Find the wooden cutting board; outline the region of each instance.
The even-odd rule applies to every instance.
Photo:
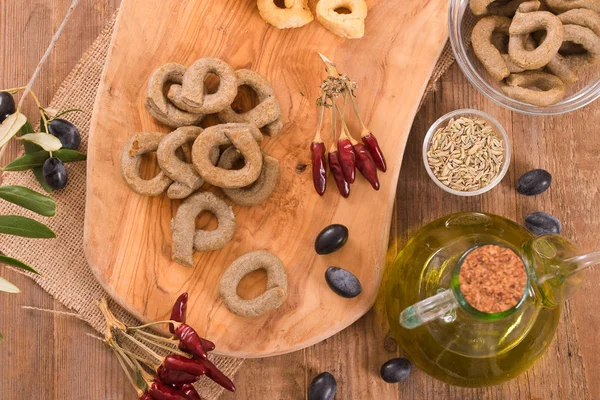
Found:
[[[188,321],[199,333],[217,343],[216,353],[240,357],[263,357],[294,351],[328,338],[362,317],[373,304],[381,282],[397,181],[407,137],[423,91],[446,40],[448,0],[370,0],[364,39],[347,41],[325,30],[316,20],[301,29],[279,30],[261,20],[254,0],[123,0],[95,108],[89,138],[85,248],[86,258],[101,284],[117,302],[143,321],[168,319],[172,303],[181,292],[190,292]],[[152,198],[140,196],[128,189],[120,174],[121,153],[128,138],[136,131],[171,131],[153,120],[144,107],[147,80],[155,68],[171,61],[190,66],[198,57],[219,57],[236,68],[251,68],[271,80],[282,109],[284,129],[276,139],[267,138],[261,147],[281,161],[280,183],[266,204],[250,208],[233,205],[238,227],[233,239],[222,250],[194,254],[195,268],[181,266],[171,261],[170,221],[179,203],[162,196]],[[340,72],[349,74],[358,84],[358,105],[367,124],[377,137],[388,161],[388,173],[380,174],[381,188],[377,193],[359,176],[348,199],[340,197],[330,176],[325,197],[319,197],[312,187],[309,146],[315,132],[320,81],[326,76],[318,51],[336,62]],[[257,318],[241,318],[229,312],[218,297],[217,286],[222,273],[232,261],[249,251],[267,249],[281,258],[288,274],[288,298],[282,307]],[[323,278],[327,266],[340,266],[352,272],[362,281],[363,293],[355,299],[344,299],[331,292]],[[351,238],[342,250],[327,256],[317,256],[313,248],[317,233],[332,222],[347,225]],[[264,274],[254,273],[243,281],[238,290],[244,296],[258,295],[265,286]],[[350,125],[358,138],[358,123],[352,118]],[[329,142],[329,124],[324,131]]]

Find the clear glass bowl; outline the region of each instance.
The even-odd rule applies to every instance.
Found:
[[[469,0],[450,0],[449,17],[449,36],[454,55],[462,71],[473,85],[486,96],[497,103],[507,108],[521,113],[535,115],[552,115],[566,113],[584,107],[600,97],[600,67],[590,68],[580,75],[580,79],[575,83],[567,85],[567,93],[565,99],[554,105],[546,107],[541,107],[529,104],[507,97],[500,89],[499,84],[492,79],[474,54],[470,44],[472,29],[476,20],[469,7]]]
[[[435,184],[447,192],[459,196],[474,196],[482,194],[491,190],[501,182],[508,170],[511,158],[511,146],[509,138],[504,128],[495,118],[484,112],[473,109],[460,109],[446,114],[433,123],[426,135],[423,144],[423,161],[427,172]],[[476,118],[485,120],[503,139],[505,148],[505,155],[504,162],[499,174],[487,186],[475,191],[460,191],[452,189],[441,182],[434,174],[429,164],[427,155],[433,135],[439,128],[447,126],[450,119],[457,119],[463,117]]]

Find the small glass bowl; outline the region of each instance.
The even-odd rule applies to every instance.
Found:
[[[600,68],[589,68],[581,74],[578,81],[572,84],[568,84],[566,97],[559,103],[546,107],[541,107],[515,100],[507,96],[501,91],[499,83],[493,80],[476,57],[470,45],[471,34],[476,18],[469,9],[469,0],[450,0],[449,15],[449,37],[455,58],[462,71],[471,83],[483,94],[495,102],[507,108],[521,113],[535,115],[555,115],[570,112],[586,106],[600,97]]]
[[[511,145],[506,131],[498,121],[487,113],[473,109],[460,109],[446,114],[433,123],[426,135],[423,144],[423,162],[428,174],[435,184],[447,192],[459,196],[474,196],[482,194],[489,191],[499,184],[506,174],[510,165],[511,155]],[[429,164],[427,154],[429,150],[431,141],[435,132],[440,128],[447,126],[450,119],[457,119],[462,117],[475,118],[485,120],[501,137],[504,142],[505,152],[504,162],[502,168],[497,176],[487,186],[475,191],[459,191],[451,188],[443,184],[434,174]]]

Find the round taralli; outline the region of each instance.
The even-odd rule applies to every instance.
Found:
[[[193,266],[193,255],[194,249],[198,251],[208,251],[220,249],[231,240],[236,229],[236,223],[235,216],[230,206],[224,201],[212,193],[208,192],[194,194],[185,200],[179,207],[175,216],[171,221],[172,237],[172,259],[178,263],[188,266]],[[214,214],[218,221],[218,228],[212,231],[196,230],[195,224],[196,218],[202,211],[208,211]]]
[[[159,121],[168,126],[176,128],[184,126],[196,125],[200,123],[205,115],[202,114],[189,112],[181,109],[174,105],[164,92],[167,85],[180,87],[186,68],[182,65],[175,63],[170,63],[162,66],[155,70],[151,76],[148,83],[146,107],[150,114]]]
[[[325,28],[337,35],[351,39],[361,38],[364,36],[365,22],[367,15],[367,3],[363,0],[320,0],[317,4],[316,11],[318,20]],[[348,9],[351,12],[347,14],[342,14],[335,11],[342,8]]]
[[[271,125],[270,129],[266,132],[274,137],[282,126],[274,126],[273,124],[280,119],[281,115],[279,104],[275,98],[274,91],[270,83],[261,75],[254,71],[246,69],[236,71],[238,87],[246,85],[253,89],[257,95],[259,103],[252,109],[243,113],[238,113],[229,106],[218,113],[218,116],[221,121],[228,123],[238,122],[239,123],[249,123],[261,128]]]
[[[543,107],[549,106],[557,103],[563,99],[565,94],[565,85],[561,79],[554,75],[542,72],[529,71],[510,75],[501,86],[501,89],[511,98],[527,103]]]
[[[262,153],[257,142],[262,135],[256,126],[248,124],[224,124],[208,128],[195,140],[192,150],[192,158],[194,166],[201,177],[207,182],[217,187],[234,189],[248,186],[257,180],[261,173],[263,162]],[[227,170],[214,166],[210,159],[210,153],[213,148],[226,145],[232,145],[240,151],[246,161],[243,168],[239,170]]]
[[[546,4],[547,4],[549,8],[556,12],[563,12],[568,11],[574,9],[589,9],[594,11],[600,14],[600,1],[596,0],[546,0]]]
[[[514,15],[520,4],[529,0],[511,0],[498,2],[497,0],[470,0],[469,5],[473,14],[477,16],[490,15],[494,15],[505,16],[509,17]]]
[[[579,69],[600,62],[600,38],[594,31],[583,26],[569,24],[564,26],[564,41],[568,43],[574,43],[582,46],[585,51],[583,54],[562,55],[557,53],[547,66],[548,70],[560,78],[566,83],[571,83],[578,80],[576,72]]]
[[[192,164],[182,161],[176,154],[177,150],[187,143],[194,142],[199,135],[204,131],[199,127],[182,127],[164,136],[159,145],[157,152],[157,158],[159,165],[164,172],[168,176],[174,181],[185,185],[190,188],[198,188],[204,183],[197,173]]]
[[[181,86],[177,85],[171,86],[168,95],[172,102],[180,108],[192,113],[209,114],[217,113],[232,103],[237,94],[237,79],[235,72],[229,64],[217,58],[202,58],[193,63],[186,71],[183,77]],[[205,94],[205,85],[204,83],[206,76],[210,73],[216,74],[220,79],[218,88],[216,93],[210,94]]]
[[[508,32],[511,21],[508,17],[498,16],[488,16],[479,20],[473,29],[471,39],[474,52],[493,79],[500,81],[510,74],[509,68],[497,47],[492,42],[492,37],[494,33],[500,33],[508,35]]]
[[[223,302],[228,309],[235,314],[244,317],[256,317],[281,306],[284,302],[287,296],[287,278],[284,266],[279,258],[273,254],[267,251],[255,251],[244,255],[235,260],[222,275],[219,285],[219,293]],[[247,300],[240,297],[237,293],[237,288],[240,282],[247,274],[260,269],[265,269],[267,276],[267,287],[264,293],[253,299]]]
[[[161,171],[153,178],[148,180],[144,179],[140,176],[140,169],[142,161],[142,155],[148,153],[153,152],[157,150],[160,142],[164,136],[163,134],[154,132],[142,132],[134,134],[124,148],[121,161],[121,170],[123,178],[129,187],[135,192],[141,195],[152,196],[156,196],[162,194],[171,185],[172,181],[165,173]]]
[[[509,41],[509,53],[510,57],[515,64],[523,69],[530,70],[541,68],[547,65],[558,52],[563,42],[564,31],[562,23],[558,17],[551,13],[546,11],[534,11],[539,8],[540,3],[536,1],[530,1],[520,5],[513,19],[509,29],[510,38]],[[526,49],[526,37],[532,33],[541,30],[546,30],[546,36],[543,42],[533,50]]]
[[[249,186],[237,189],[223,189],[226,196],[235,203],[244,206],[253,206],[264,202],[271,194],[277,185],[279,178],[279,161],[275,158],[263,153],[263,167],[259,178]],[[225,150],[221,156],[218,166],[221,168],[231,170],[238,161],[243,161],[242,154],[233,146]]]
[[[313,20],[313,16],[308,5],[308,0],[284,0],[285,8],[281,8],[275,4],[275,0],[257,0],[257,5],[261,17],[268,23],[280,29],[297,28],[305,25],[309,23]]]

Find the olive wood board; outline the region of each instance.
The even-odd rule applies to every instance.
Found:
[[[334,35],[315,21],[299,29],[279,30],[261,20],[254,0],[123,0],[94,109],[89,141],[85,233],[84,244],[86,257],[96,277],[113,299],[143,322],[168,319],[172,304],[180,293],[189,291],[188,324],[217,344],[216,354],[240,357],[265,357],[298,350],[328,338],[360,318],[373,306],[382,278],[398,175],[409,131],[423,93],[447,37],[447,0],[369,0],[365,38],[351,41]],[[251,208],[234,205],[238,228],[232,240],[221,250],[194,254],[195,269],[171,261],[171,220],[180,204],[165,197],[143,197],[131,191],[120,176],[121,152],[130,135],[141,130],[167,133],[171,130],[155,121],[145,109],[147,81],[154,69],[165,63],[176,62],[189,66],[200,57],[219,57],[237,68],[253,69],[270,79],[281,106],[284,128],[278,137],[265,139],[261,148],[281,161],[280,183],[266,203]],[[315,133],[320,82],[326,75],[318,51],[335,61],[340,72],[346,73],[358,83],[357,100],[363,119],[378,139],[388,161],[388,172],[380,173],[381,189],[376,191],[359,175],[348,199],[341,198],[330,175],[325,196],[317,195],[312,185],[309,146]],[[243,318],[230,313],[218,296],[218,283],[223,272],[237,257],[254,250],[269,250],[282,260],[288,276],[288,296],[282,307],[255,318]],[[340,266],[354,273],[362,283],[363,292],[354,299],[339,298],[327,285],[323,275],[328,266]],[[319,257],[313,249],[317,234],[330,223],[342,223],[350,229],[349,241],[340,251]],[[237,291],[243,296],[257,296],[265,286],[264,274],[257,272],[244,279]],[[325,123],[323,134],[328,147],[331,143],[330,122]],[[358,122],[352,116],[348,123],[358,139]],[[200,216],[198,226],[216,224],[207,217]],[[151,160],[143,166],[146,174],[156,169]]]

